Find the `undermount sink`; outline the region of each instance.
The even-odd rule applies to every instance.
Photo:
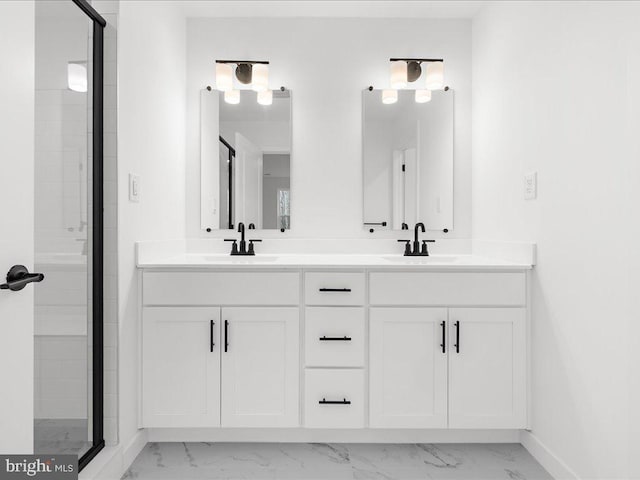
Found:
[[[387,256],[381,257],[386,261],[393,263],[404,264],[446,264],[455,263],[459,257],[454,255],[448,256],[437,255],[435,256],[412,256],[395,255],[391,256]]]

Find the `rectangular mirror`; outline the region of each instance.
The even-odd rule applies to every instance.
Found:
[[[201,94],[201,226],[203,230],[234,229],[241,221],[248,227],[252,224],[257,229],[274,229],[285,230],[290,228],[290,176],[291,154],[291,91],[273,91],[273,101],[271,105],[257,104],[256,91],[240,90],[240,101],[237,105],[225,102],[224,93],[213,90],[203,90]]]
[[[366,229],[401,230],[403,222],[411,229],[416,222],[423,222],[428,230],[451,230],[453,226],[453,90],[433,91],[431,100],[426,103],[416,103],[414,90],[399,90],[397,103],[382,104],[382,90],[363,91],[363,179],[364,207],[363,222]]]

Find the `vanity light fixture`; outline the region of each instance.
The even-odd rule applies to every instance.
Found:
[[[234,90],[233,70],[232,66],[235,65],[235,77],[240,84],[249,86],[258,93],[258,103],[262,105],[272,105],[272,92],[269,88],[269,61],[237,60],[216,60],[216,89],[225,93],[224,99],[227,103],[236,104],[240,102],[240,90]],[[228,96],[226,92],[232,92]]]
[[[391,88],[396,89],[402,89],[407,86],[408,78],[408,66],[407,62],[403,61],[392,61],[390,71],[391,76],[390,83]]]
[[[393,104],[397,102],[398,98],[398,91],[394,89],[384,89],[382,92],[382,100],[383,104]]]
[[[216,88],[217,90],[225,92],[233,89],[232,68],[230,64],[222,63],[216,63]]]
[[[426,79],[425,84],[427,89],[432,90],[438,90],[443,89],[444,85],[444,65],[443,60],[439,62],[435,62],[429,63],[426,67]]]
[[[422,63],[427,63],[426,68],[427,72],[426,77],[427,88],[432,90],[438,88],[429,88],[430,84],[438,85],[442,89],[443,81],[443,64],[444,60],[440,58],[390,58],[391,66],[391,87],[399,89],[406,87],[408,83],[412,83],[419,79],[422,73]]]
[[[84,61],[70,61],[67,68],[68,78],[68,88],[73,91],[82,93],[86,93],[88,91],[87,68],[87,63]]]
[[[253,66],[252,85],[252,89],[257,92],[260,92],[268,90],[268,64],[257,64]]]

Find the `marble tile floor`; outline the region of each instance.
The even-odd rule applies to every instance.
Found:
[[[520,444],[315,444],[223,443],[148,443],[122,478],[127,479],[234,479],[272,479],[319,480],[366,479],[382,480],[399,479],[487,480],[492,479],[521,480],[553,479],[536,460]]]
[[[91,446],[89,439],[88,421],[84,419],[34,419],[34,452],[37,454],[75,454],[81,457]]]

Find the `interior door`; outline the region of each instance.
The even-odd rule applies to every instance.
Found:
[[[235,133],[235,140],[236,155],[235,160],[235,225],[242,221],[246,224],[253,223],[257,229],[262,229],[263,223],[263,152],[247,138],[239,133]]]
[[[522,352],[527,349],[525,335],[526,310],[522,308],[458,308],[450,310],[449,397],[449,428],[507,428],[520,429],[526,427],[526,366]]]
[[[443,345],[445,332],[442,324],[447,321],[447,310],[440,308],[370,308],[370,426],[380,428],[447,428],[447,353]]]
[[[20,264],[32,270],[34,261],[34,22],[34,1],[4,2],[0,3],[0,120],[0,237],[0,284],[5,282],[4,276],[13,265]],[[34,374],[34,283],[19,291],[0,289],[0,377],[2,384],[0,400],[0,452],[7,454],[29,453],[33,451]]]
[[[222,308],[223,347],[222,352],[222,427],[295,427],[299,425],[298,411],[299,399],[299,308],[270,308],[255,307],[251,308]]]
[[[143,427],[212,427],[220,425],[220,309],[209,307],[145,307],[143,313],[143,374]]]

